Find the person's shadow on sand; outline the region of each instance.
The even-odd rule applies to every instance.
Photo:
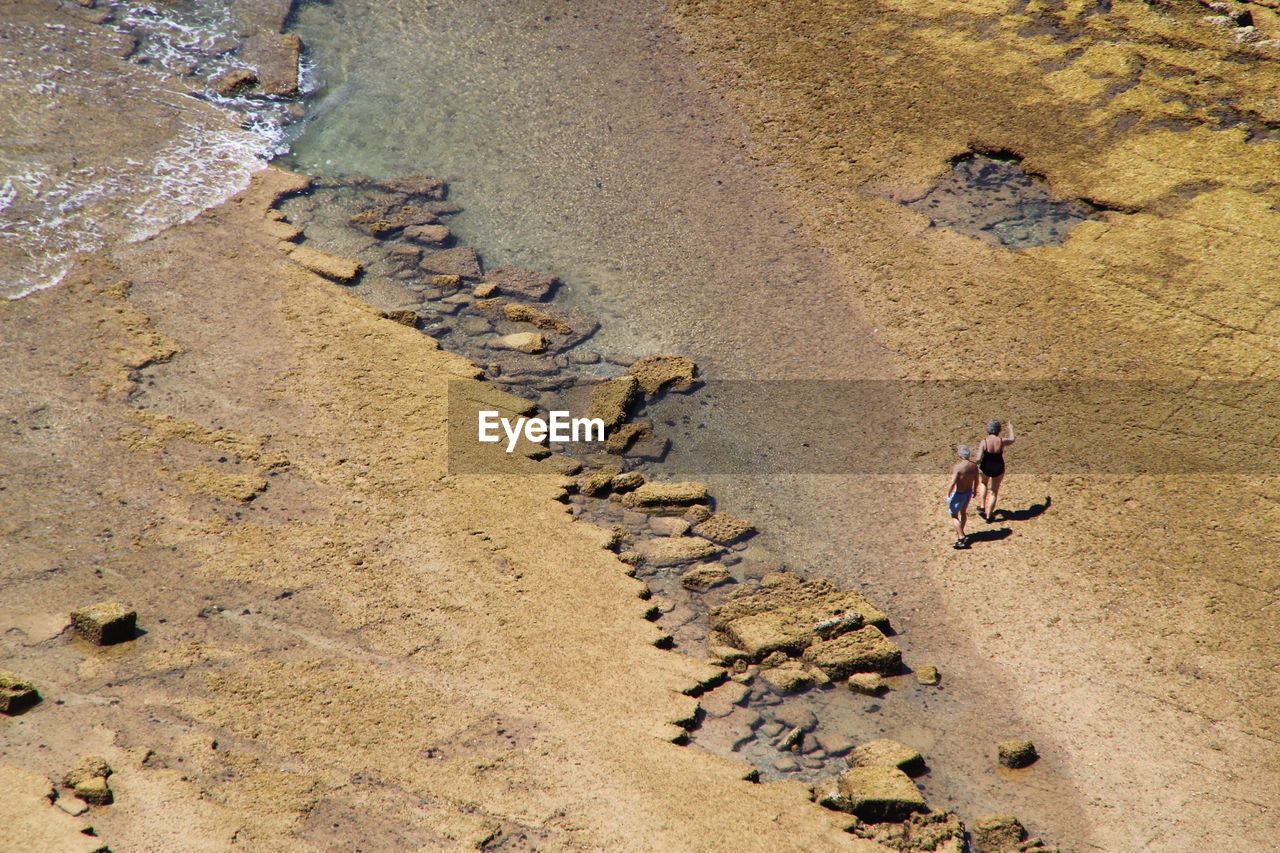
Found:
[[[981,530],[972,532],[966,535],[969,543],[994,541],[1006,538],[1014,533],[1010,527],[1001,527],[1003,528]]]
[[[1003,521],[1025,521],[1042,515],[1051,505],[1051,497],[1047,495],[1042,503],[1035,503],[1023,510],[1009,510],[997,508],[993,516],[994,520]]]

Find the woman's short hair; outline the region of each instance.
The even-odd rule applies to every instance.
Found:
[[[996,435],[1000,432],[1002,425],[1000,421],[996,419],[992,419],[987,424],[986,430],[989,435]]]

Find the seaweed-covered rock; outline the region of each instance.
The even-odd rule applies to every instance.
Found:
[[[856,672],[877,672],[883,675],[895,674],[901,668],[901,650],[875,626],[865,626],[830,639],[813,643],[806,648],[802,655],[804,660],[823,670],[832,679],[843,679]]]
[[[592,388],[588,406],[587,417],[603,419],[606,429],[613,429],[626,420],[636,399],[638,383],[634,377],[624,376],[600,382]]]
[[[5,671],[0,671],[0,713],[9,714],[16,714],[34,705],[40,701],[40,696],[33,683],[13,673]]]
[[[911,776],[919,775],[926,770],[925,761],[919,751],[903,743],[889,739],[882,738],[869,741],[854,748],[850,754],[851,767],[894,767]]]
[[[133,639],[136,632],[137,612],[123,602],[109,601],[95,604],[73,611],[70,615],[73,628],[80,636],[97,645],[108,645]]]
[[[706,503],[708,496],[705,484],[698,482],[648,482],[623,496],[622,502],[624,506],[644,512],[649,512],[678,515],[683,514],[691,504]]]
[[[653,395],[664,389],[685,390],[691,387],[696,373],[696,366],[693,361],[683,356],[671,354],[653,354],[642,358],[633,363],[628,370],[629,374],[636,377],[645,393],[649,395]]]
[[[1011,740],[997,744],[998,761],[1001,766],[1012,769],[1024,768],[1035,762],[1039,756],[1033,743],[1029,740]]]
[[[694,530],[696,534],[722,545],[730,545],[742,540],[756,533],[753,525],[742,519],[727,513],[717,512],[705,520],[698,523]]]
[[[904,773],[896,768],[876,766],[872,767],[853,767],[841,774],[838,781],[839,791],[849,802],[849,811],[863,820],[872,821],[903,821],[913,812],[925,812],[927,808],[923,795],[912,780]]]

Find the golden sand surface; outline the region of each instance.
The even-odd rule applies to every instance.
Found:
[[[789,196],[812,237],[842,267],[904,378],[951,379],[950,395],[907,415],[915,445],[946,467],[946,442],[973,441],[986,417],[1012,417],[1024,436],[1011,452],[1002,505],[1014,510],[1052,495],[1052,510],[1015,528],[1009,539],[925,558],[921,572],[947,605],[912,622],[915,643],[991,658],[1037,737],[1077,788],[1084,811],[1076,838],[1054,838],[1070,850],[1262,850],[1274,846],[1279,819],[1280,657],[1273,630],[1277,604],[1277,485],[1272,475],[1217,475],[1200,465],[1179,476],[1084,476],[1071,471],[1027,473],[1017,461],[1055,421],[1018,419],[1017,400],[965,400],[965,382],[978,379],[1275,379],[1279,306],[1274,239],[1280,190],[1275,182],[1278,58],[1273,47],[1243,45],[1199,18],[1211,13],[1198,3],[815,2],[759,3],[734,0],[676,0],[670,6],[704,74],[751,126],[750,149]],[[941,228],[897,201],[919,197],[955,158],[973,151],[1013,153],[1064,198],[1086,198],[1106,211],[1076,227],[1064,245],[1011,251]],[[1212,452],[1266,416],[1245,401],[1207,423],[1173,413],[1163,428]],[[886,537],[885,558],[909,549],[891,544],[946,536],[936,505],[942,482],[921,478],[905,522]],[[1088,429],[1090,409],[1068,403],[1060,415]],[[1077,435],[1081,459],[1097,437]]]

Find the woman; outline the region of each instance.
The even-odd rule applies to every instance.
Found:
[[[993,419],[987,423],[987,435],[980,444],[978,461],[979,477],[978,493],[979,497],[978,513],[989,523],[995,520],[996,503],[1005,471],[1004,449],[1015,441],[1014,427],[1011,422],[1007,424],[1007,437],[1000,436],[1002,425],[999,420]]]

